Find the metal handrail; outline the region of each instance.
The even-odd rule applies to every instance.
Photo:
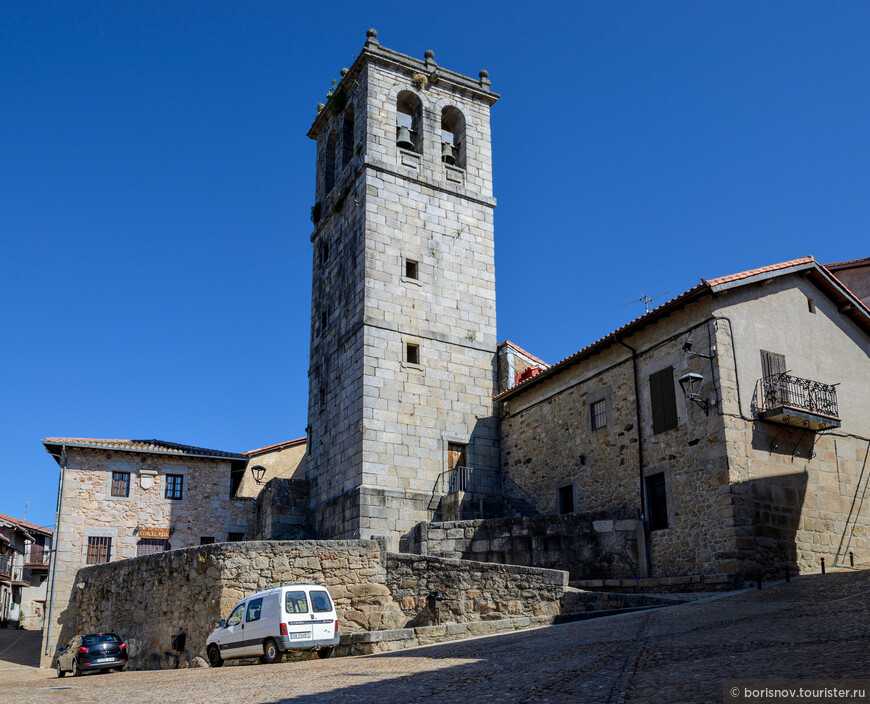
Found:
[[[786,372],[769,376],[758,380],[759,390],[758,399],[760,412],[784,406],[790,407],[835,418],[839,418],[836,390],[837,384],[831,385],[815,381],[792,376]]]

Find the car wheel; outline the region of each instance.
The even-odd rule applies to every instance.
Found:
[[[65,672],[61,667],[61,666],[59,659],[56,665],[57,677],[61,678],[65,677]]]
[[[274,639],[270,638],[264,642],[264,653],[261,658],[261,662],[268,664],[278,663],[283,662],[284,654],[278,647]]]
[[[223,660],[220,654],[219,648],[215,645],[211,645],[208,649],[207,653],[210,666],[216,668],[223,666]]]
[[[72,675],[75,677],[81,676],[82,673],[75,658],[73,658],[72,661]]]
[[[333,654],[335,649],[333,645],[329,647],[323,647],[316,651],[319,658],[324,659],[330,658]]]

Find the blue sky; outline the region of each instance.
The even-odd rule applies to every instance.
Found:
[[[152,438],[239,452],[301,436],[306,425],[314,145],[305,135],[332,80],[360,52],[367,27],[377,27],[381,44],[420,58],[431,48],[439,65],[473,76],[485,67],[500,98],[492,113],[496,213],[496,269],[499,335],[554,363],[643,312],[640,295],[677,294],[704,279],[811,254],[824,263],[870,256],[870,130],[870,4],[854,2],[612,2],[529,3],[313,3],[308,9],[291,2],[4,2],[0,7],[0,296],[3,326],[0,438],[4,452],[2,512],[41,523],[53,525],[58,469],[39,444],[43,436]]]

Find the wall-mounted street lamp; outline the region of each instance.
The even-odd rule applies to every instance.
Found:
[[[706,354],[692,351],[693,343],[690,339],[683,344],[682,349],[685,353],[704,358],[705,359],[714,359],[715,355],[711,354]]]
[[[705,415],[709,415],[710,406],[715,404],[715,400],[713,403],[708,399],[701,400],[701,389],[704,379],[702,375],[696,373],[690,372],[679,378],[679,383],[686,398],[690,400],[700,407],[704,409]]]
[[[254,465],[251,469],[252,476],[255,482],[259,485],[265,484],[262,480],[264,475],[266,471],[265,467],[261,465]]]

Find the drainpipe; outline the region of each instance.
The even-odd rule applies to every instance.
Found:
[[[60,533],[60,523],[62,512],[63,491],[68,457],[65,445],[62,445],[62,451],[60,455],[50,453],[53,457],[58,458],[61,469],[59,484],[56,517],[52,548],[52,564],[50,570],[51,586],[47,613],[45,615],[45,642],[44,655],[49,656],[51,645],[52,616],[54,603],[55,588],[57,576],[57,567],[58,545]]]
[[[637,358],[637,350],[621,340],[617,339],[618,343],[630,351],[632,360],[634,384],[638,454],[638,474],[641,515],[641,522],[643,534],[643,549],[644,569],[647,576],[651,576],[650,544],[648,524],[645,507],[645,492],[643,470],[643,446],[640,405]]]

